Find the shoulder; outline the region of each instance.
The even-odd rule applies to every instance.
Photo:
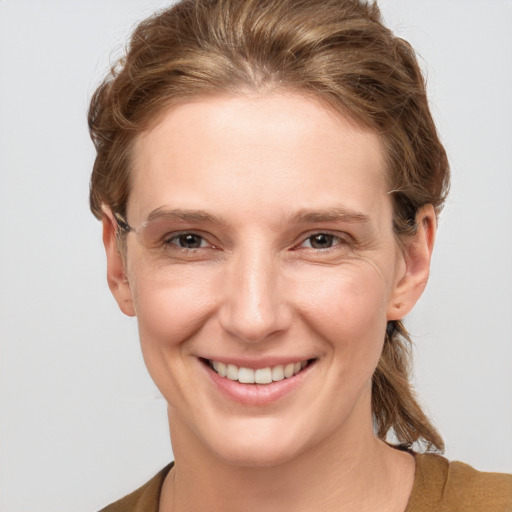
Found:
[[[102,509],[100,512],[158,512],[160,495],[163,483],[174,463],[171,463],[163,469],[144,485],[128,495]]]
[[[462,462],[450,462],[444,457],[434,454],[417,454],[416,459],[416,474],[413,488],[406,512],[419,512],[433,510],[447,512],[512,512],[512,475],[496,473],[481,472]]]

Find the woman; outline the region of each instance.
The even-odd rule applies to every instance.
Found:
[[[110,287],[123,313],[137,317],[142,349],[149,372],[166,400],[175,461],[144,487],[105,510],[383,510],[509,510],[512,502],[512,477],[480,473],[461,463],[449,463],[439,455],[419,455],[412,446],[441,451],[444,443],[417,403],[408,380],[408,336],[400,320],[411,310],[426,286],[437,221],[450,182],[447,159],[429,112],[423,81],[412,49],[381,25],[378,7],[350,0],[268,1],[186,1],[143,22],[134,33],[126,59],[95,92],[88,117],[97,155],[91,183],[91,209],[102,222]],[[389,434],[397,439],[396,447],[387,442]]]

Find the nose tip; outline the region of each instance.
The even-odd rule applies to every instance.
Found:
[[[278,276],[268,269],[256,268],[250,268],[246,266],[227,286],[220,313],[220,322],[223,329],[231,335],[247,343],[253,343],[262,341],[276,334],[284,332],[291,323],[291,313],[283,295]]]

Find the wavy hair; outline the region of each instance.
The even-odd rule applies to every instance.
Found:
[[[171,106],[195,97],[213,94],[242,94],[248,91],[270,91],[290,90],[316,99],[358,124],[376,131],[384,143],[389,184],[394,206],[394,228],[398,237],[404,239],[415,231],[415,216],[421,205],[432,204],[439,215],[449,187],[449,168],[446,153],[439,139],[429,108],[423,77],[412,47],[384,26],[376,3],[353,0],[183,0],[140,23],[132,35],[126,55],[117,62],[92,97],[89,112],[89,128],[97,152],[91,180],[90,205],[94,216],[101,218],[103,204],[124,215],[131,184],[131,154],[136,136],[150,127]],[[392,431],[399,443],[409,447],[416,442],[430,449],[443,450],[443,441],[418,404],[409,380],[410,338],[400,321],[388,323],[382,355],[373,377],[372,406],[376,434],[384,440]]]

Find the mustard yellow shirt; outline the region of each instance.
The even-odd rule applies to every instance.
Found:
[[[480,472],[468,465],[460,462],[450,462],[442,456],[434,454],[415,454],[416,470],[414,483],[409,502],[404,512],[512,512],[512,475],[505,474]],[[142,487],[120,500],[104,508],[99,512],[158,512],[158,508],[161,489],[165,478],[172,467],[172,462]]]

